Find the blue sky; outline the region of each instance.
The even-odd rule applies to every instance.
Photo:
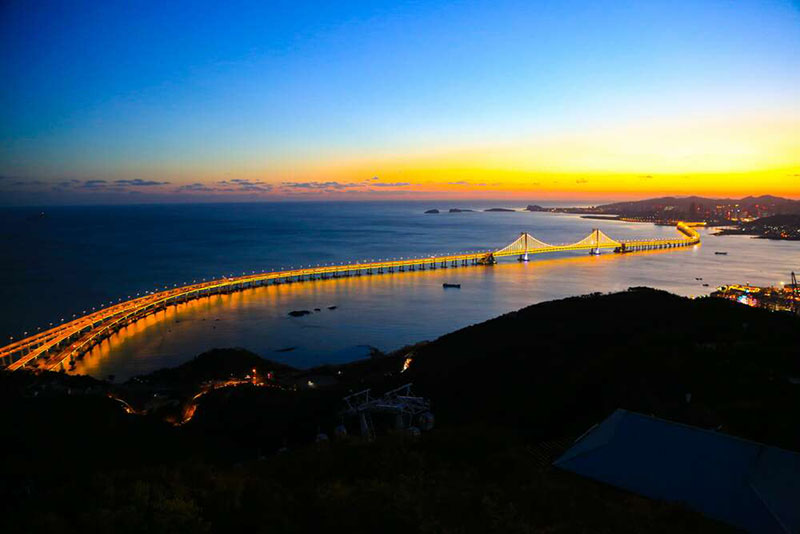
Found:
[[[452,165],[453,153],[502,150],[589,131],[594,135],[632,125],[677,121],[703,129],[710,122],[733,118],[746,124],[774,121],[785,136],[778,140],[752,139],[756,150],[771,154],[777,168],[792,167],[790,133],[800,115],[800,10],[796,2],[778,1],[672,2],[343,2],[4,2],[0,10],[0,76],[0,174],[5,182],[43,182],[49,185],[68,180],[134,180],[174,184],[211,184],[226,179],[252,180],[276,186],[287,181],[364,180],[372,176],[423,184],[425,168]],[[534,173],[543,170],[516,155],[494,166]],[[399,158],[418,163],[410,167],[391,163]],[[485,159],[475,164],[492,171]]]

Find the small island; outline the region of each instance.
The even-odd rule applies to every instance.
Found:
[[[438,214],[441,212],[437,209],[430,209],[424,212],[426,214]]]
[[[508,208],[490,208],[483,211],[487,212],[515,212],[516,210]]]
[[[474,210],[470,209],[452,208],[450,210],[449,208],[449,213],[457,213],[470,212],[474,212]]]

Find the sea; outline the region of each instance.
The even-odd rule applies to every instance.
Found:
[[[578,241],[596,227],[617,240],[677,236],[674,227],[607,220],[585,219],[575,215],[523,211],[524,205],[502,202],[406,201],[352,202],[313,202],[0,208],[0,340],[3,344],[109,303],[148,291],[217,277],[311,265],[498,249],[525,231],[546,242],[560,244]],[[734,283],[773,285],[788,282],[791,271],[800,271],[800,242],[759,240],[744,236],[715,236],[703,228],[701,245],[688,248],[621,255],[608,252],[596,257],[580,252],[533,256],[528,263],[509,259],[495,265],[385,274],[263,287],[201,299],[170,308],[126,327],[98,346],[78,363],[75,372],[122,380],[186,361],[213,347],[242,347],[270,359],[303,368],[367,357],[373,348],[390,352],[539,302],[596,292],[613,292],[636,286],[650,286],[686,296],[706,295],[719,285]],[[313,311],[302,318],[287,315],[293,309]],[[574,317],[576,334],[580,336],[580,323],[593,317]],[[512,208],[515,212],[486,212],[487,208]],[[442,283],[461,284],[460,289],[444,289]],[[449,214],[451,208],[475,210]],[[433,208],[443,211],[438,214],[423,213]]]

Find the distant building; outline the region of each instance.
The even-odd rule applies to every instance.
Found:
[[[729,299],[750,306],[776,311],[795,311],[800,312],[800,295],[795,295],[795,287],[791,284],[787,284],[781,287],[762,287],[734,284],[722,286],[710,294],[712,297]]]
[[[609,418],[588,431],[554,463],[557,467],[651,498],[680,502],[710,517],[750,532],[783,534],[800,533],[800,454],[719,433],[617,409]]]

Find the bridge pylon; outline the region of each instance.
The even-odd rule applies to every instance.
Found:
[[[523,249],[523,253],[519,256],[518,261],[525,262],[529,262],[528,249],[528,232],[520,232],[520,236],[522,240]]]

